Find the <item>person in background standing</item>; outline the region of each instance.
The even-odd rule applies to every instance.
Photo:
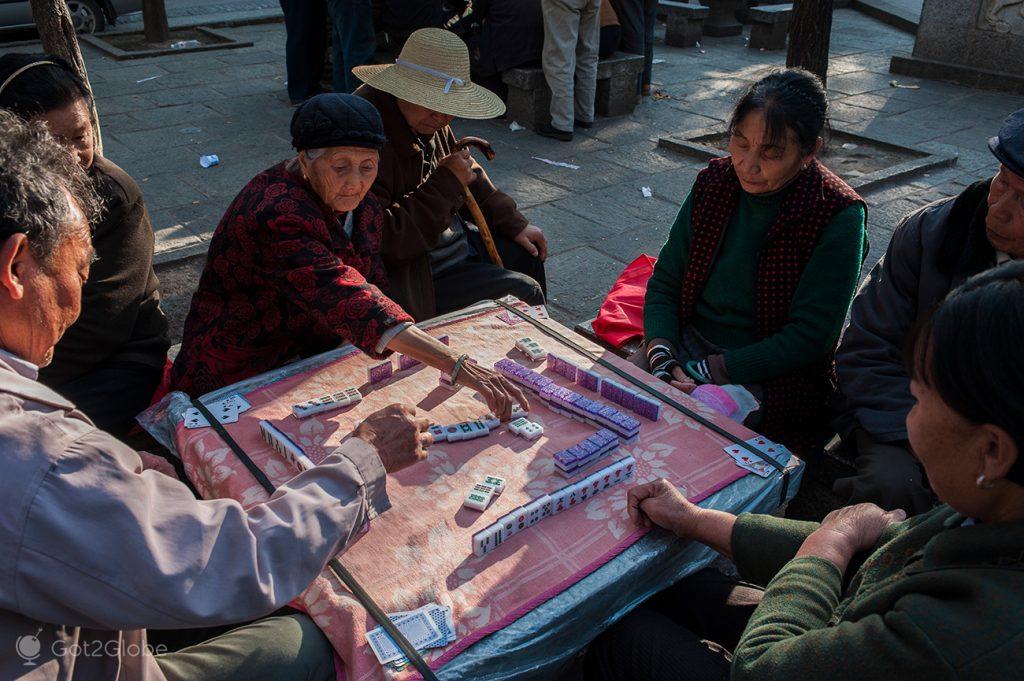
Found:
[[[335,93],[352,93],[361,83],[352,73],[352,68],[370,63],[376,50],[376,42],[372,0],[327,0],[327,10],[330,16],[332,27],[333,82]]]
[[[327,19],[327,8],[325,0],[279,0],[284,14],[287,37],[286,46],[287,86],[289,98],[292,105],[297,105],[321,92],[320,82],[323,74],[324,58],[327,45],[325,26]]]
[[[572,141],[574,124],[584,128],[593,127],[600,34],[599,15],[601,0],[542,0],[545,36],[542,63],[546,80],[552,93],[550,106],[551,122],[537,127],[538,134],[562,141]]]
[[[599,59],[605,59],[618,50],[621,42],[621,27],[615,11],[610,2],[603,2],[600,7],[599,19],[600,27]]]
[[[654,37],[658,0],[609,0],[613,6],[621,24],[621,48],[624,52],[643,55],[645,59],[640,91],[645,96],[649,96],[651,90]]]

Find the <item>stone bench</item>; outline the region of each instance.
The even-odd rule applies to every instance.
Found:
[[[752,24],[749,43],[750,48],[770,50],[780,50],[786,47],[789,24],[792,13],[792,4],[781,4],[753,7],[749,9],[748,16]]]
[[[665,45],[679,47],[694,47],[702,36],[702,24],[709,15],[710,11],[708,7],[699,4],[662,0],[659,4],[659,14],[663,13],[666,18],[666,26]]]
[[[639,82],[643,67],[643,56],[617,52],[599,62],[598,66],[595,111],[597,115],[608,117],[628,115],[636,108],[639,91]],[[542,124],[550,121],[550,105],[551,93],[541,68],[514,68],[502,73],[502,79],[508,88],[507,103],[507,118],[533,130]]]

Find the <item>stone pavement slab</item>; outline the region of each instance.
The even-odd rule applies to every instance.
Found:
[[[656,46],[655,85],[667,98],[645,100],[631,116],[600,120],[594,129],[577,131],[573,143],[559,143],[525,131],[512,132],[506,120],[456,122],[457,135],[478,135],[492,141],[498,157],[485,165],[496,184],[517,199],[529,219],[547,231],[552,246],[548,266],[552,313],[569,324],[591,317],[621,269],[643,251],[656,256],[678,210],[703,162],[655,147],[658,136],[725,124],[732,105],[752,81],[783,65],[785,54],[748,49],[743,36],[704,39],[699,49]],[[224,29],[229,35],[254,42],[253,48],[117,62],[87,47],[84,52],[96,92],[107,155],[135,177],[144,190],[157,232],[158,259],[165,263],[203,252],[227,204],[253,175],[291,154],[288,127],[292,112],[285,93],[284,28],[278,23]],[[1023,98],[889,74],[889,56],[912,49],[913,36],[848,8],[835,13],[828,87],[834,123],[876,138],[959,154],[958,164],[896,186],[882,187],[866,193],[871,247],[867,268],[882,254],[899,219],[926,201],[952,195],[974,180],[993,174],[997,166],[984,144],[1006,114],[1024,106]],[[163,285],[185,286],[183,290],[166,291],[165,304],[186,306],[196,277],[171,274]],[[208,169],[199,168],[200,154],[219,154],[221,165]],[[549,166],[535,157],[580,165],[578,170]],[[652,198],[642,196],[644,186],[652,188]]]

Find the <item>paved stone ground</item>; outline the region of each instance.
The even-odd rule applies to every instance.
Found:
[[[578,133],[572,143],[553,142],[526,131],[511,132],[507,121],[458,122],[455,131],[489,138],[499,155],[487,168],[499,186],[515,197],[531,221],[547,230],[552,247],[548,264],[551,311],[561,321],[572,323],[591,317],[620,270],[639,253],[657,254],[678,208],[703,162],[654,148],[657,136],[720,124],[745,85],[784,62],[784,54],[748,50],[742,37],[705,39],[702,49],[656,48],[655,81],[672,99],[646,100],[632,116],[602,120],[594,129]],[[177,335],[202,263],[201,257],[169,264],[180,257],[201,255],[224,209],[249,177],[290,154],[287,129],[292,112],[284,93],[284,26],[269,24],[224,30],[255,47],[118,63],[86,47],[86,58],[97,97],[107,155],[135,177],[144,190],[157,234],[157,249],[166,305]],[[957,192],[972,181],[994,172],[995,163],[984,144],[1007,113],[1024,106],[1024,98],[978,91],[952,85],[893,76],[887,71],[890,54],[912,49],[912,37],[852,10],[837,10],[834,23],[829,84],[834,124],[878,138],[959,153],[958,165],[866,194],[872,249],[868,267],[882,254],[899,217],[925,203]],[[221,165],[204,171],[197,159],[208,152],[220,155]],[[579,171],[549,166],[533,156],[579,164]],[[917,89],[890,87],[894,78]],[[653,199],[641,196],[642,186],[653,189]]]

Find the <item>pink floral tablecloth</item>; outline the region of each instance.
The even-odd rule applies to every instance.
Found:
[[[433,601],[453,608],[458,640],[444,649],[431,651],[425,656],[435,670],[486,634],[501,628],[578,581],[633,543],[643,534],[630,525],[625,509],[627,485],[612,488],[567,512],[545,519],[481,558],[471,552],[471,536],[516,507],[566,484],[554,469],[551,454],[584,438],[595,429],[549,411],[535,399],[530,417],[545,428],[544,436],[532,443],[513,435],[505,427],[483,439],[433,446],[426,461],[387,478],[392,507],[338,556],[386,612],[410,610]],[[438,385],[438,371],[422,366],[371,388],[365,385],[370,358],[354,350],[317,368],[244,392],[252,407],[226,429],[277,486],[298,472],[262,441],[256,421],[266,418],[294,437],[312,459],[319,460],[363,417],[393,402],[412,403],[435,423],[446,424],[478,418],[488,409],[470,390],[451,391]],[[700,500],[745,475],[723,451],[725,440],[667,406],[658,422],[643,420],[639,441],[620,450],[636,457],[639,482],[665,477],[677,484],[692,501]],[[358,602],[331,576],[324,572],[298,600],[328,636],[343,661],[348,681],[418,677],[412,668],[397,673],[381,667],[365,642],[365,631],[376,626]],[[530,363],[513,348],[515,339],[529,335],[553,352],[608,376],[610,372],[544,335],[527,323],[508,324],[508,313],[496,308],[428,329],[434,336],[449,335],[452,347],[488,365],[506,356],[543,371],[543,363]],[[212,429],[186,430],[179,422],[174,436],[187,473],[204,498],[232,497],[249,506],[265,499],[267,494]],[[644,380],[745,439],[754,435],[548,319],[546,324]],[[293,403],[350,386],[361,386],[365,399],[355,407],[297,421],[289,412]],[[483,514],[461,507],[468,489],[489,473],[508,479],[506,489]],[[566,385],[567,379],[545,372]]]

